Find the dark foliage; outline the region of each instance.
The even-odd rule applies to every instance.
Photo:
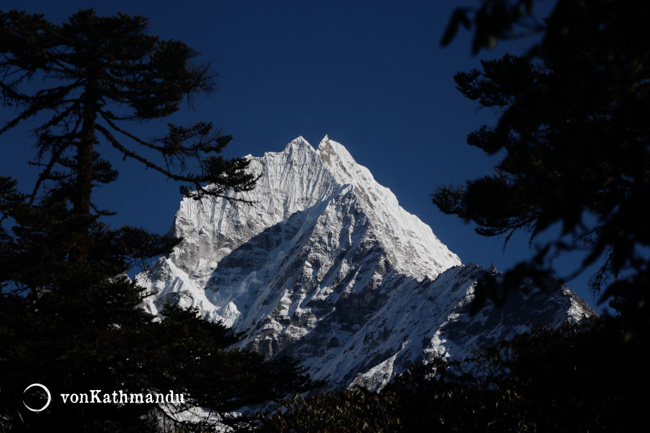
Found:
[[[644,390],[650,378],[646,367],[650,354],[647,342],[623,343],[621,323],[607,318],[579,325],[568,325],[558,330],[540,328],[497,346],[463,362],[447,362],[439,360],[429,365],[415,365],[378,393],[358,389],[307,398],[296,398],[285,403],[286,411],[266,416],[263,430],[270,432],[419,432],[424,431],[447,432],[624,432],[645,431],[650,425],[644,410],[650,401]]]
[[[306,391],[313,384],[295,362],[267,362],[257,353],[228,349],[239,338],[219,323],[208,323],[197,316],[197,311],[168,306],[163,310],[164,320],[159,320],[142,310],[142,299],[149,294],[126,277],[127,270],[170,251],[179,240],[127,226],[115,229],[104,223],[111,212],[99,209],[93,201],[94,187],[117,180],[117,172],[98,151],[100,141],[114,147],[126,158],[132,158],[184,185],[186,194],[199,198],[206,194],[218,195],[252,189],[255,179],[248,171],[245,159],[226,160],[218,155],[231,138],[212,132],[212,125],[201,123],[188,127],[169,125],[169,133],[164,139],[145,141],[120,126],[128,121],[139,122],[165,117],[177,111],[183,99],[211,89],[213,78],[207,67],[192,64],[193,51],[180,41],[165,41],[146,33],[146,18],[122,15],[102,19],[91,10],[76,13],[66,24],[53,25],[40,16],[17,11],[0,12],[0,88],[5,106],[15,106],[18,114],[0,130],[0,134],[33,117],[39,123],[35,131],[40,172],[32,194],[19,194],[15,180],[0,176],[0,431],[103,432],[212,431],[219,416],[223,424],[245,429],[252,421],[246,416],[235,417],[231,412],[244,406],[262,405],[291,393]],[[183,404],[149,403],[64,403],[61,394],[88,394],[94,389],[103,393],[150,394],[172,392],[185,395]],[[26,394],[25,389],[32,383],[44,384],[52,393],[51,405],[40,413],[29,412],[23,402],[42,408],[38,395]],[[188,419],[179,416],[185,409],[203,407],[211,414]]]
[[[279,365],[275,362],[267,362],[257,353],[227,349],[238,338],[221,325],[204,321],[196,316],[196,312],[168,306],[163,312],[166,320],[156,321],[140,308],[141,294],[131,281],[118,279],[102,285],[71,291],[45,292],[36,299],[30,297],[8,296],[0,298],[0,352],[2,427],[7,431],[116,432],[139,431],[161,431],[161,424],[173,430],[199,431],[215,424],[218,416],[222,417],[221,422],[245,429],[252,421],[250,417],[230,415],[232,411],[247,405],[265,404],[288,394],[307,390],[311,383],[294,364]],[[183,404],[63,404],[60,394],[88,393],[92,390],[101,390],[103,394],[122,390],[126,393],[173,393],[185,395]],[[53,394],[52,404],[43,412],[37,414],[27,411],[23,405],[25,388],[32,383],[44,383]],[[210,410],[211,418],[202,413],[190,422],[179,416],[182,410],[200,407]]]
[[[36,187],[53,180],[63,196],[71,200],[77,213],[89,213],[92,182],[106,183],[114,180],[117,175],[111,164],[94,151],[95,145],[102,141],[112,146],[126,158],[132,158],[172,179],[187,183],[186,191],[197,196],[205,194],[222,195],[227,189],[244,190],[252,188],[255,178],[245,171],[248,163],[244,159],[225,160],[219,154],[232,138],[214,132],[211,124],[200,122],[188,127],[170,124],[167,135],[159,139],[145,140],[130,132],[123,124],[167,117],[177,111],[185,98],[190,102],[195,95],[210,92],[214,86],[214,75],[207,66],[192,63],[195,54],[190,47],[180,41],[166,40],[147,34],[147,18],[120,14],[113,17],[97,17],[93,10],[80,11],[71,17],[69,22],[58,25],[51,24],[41,16],[14,11],[0,13],[0,87],[4,104],[17,107],[17,116],[0,128],[0,134],[31,118],[38,118],[41,123],[34,131],[38,139],[38,164],[42,169]],[[30,86],[30,82],[37,78],[43,82],[41,87]],[[204,183],[212,184],[209,190],[203,187]]]
[[[476,54],[482,49],[489,49],[494,48],[499,40],[518,39],[542,32],[545,27],[543,21],[534,15],[535,0],[480,0],[480,7],[465,6],[457,8],[453,14],[441,40],[441,45],[446,46],[454,39],[461,25],[469,31],[474,26],[474,37],[472,41],[472,53]]]
[[[455,75],[458,88],[464,95],[499,113],[497,126],[485,126],[469,135],[467,142],[491,154],[503,155],[493,175],[470,181],[459,187],[442,187],[433,195],[433,201],[441,210],[477,224],[477,232],[482,235],[510,235],[517,231],[528,231],[532,238],[552,227],[560,227],[560,239],[544,244],[535,257],[510,272],[513,282],[552,271],[551,259],[567,251],[586,251],[580,271],[596,262],[602,265],[592,281],[594,290],[603,289],[602,300],[608,300],[634,324],[635,332],[648,333],[648,248],[650,239],[645,217],[650,191],[650,138],[646,120],[650,114],[650,96],[648,85],[650,54],[646,41],[650,39],[650,30],[645,20],[650,14],[650,5],[640,1],[621,2],[602,0],[588,2],[565,0],[559,2],[549,19],[542,43],[526,59],[508,55],[500,59],[482,62],[482,69]]]

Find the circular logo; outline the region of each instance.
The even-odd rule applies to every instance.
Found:
[[[47,396],[47,400],[44,405],[40,408],[33,408],[26,404],[24,400],[23,403],[27,409],[33,412],[40,412],[44,410],[50,405],[51,401],[51,395],[47,387],[39,383],[35,383],[30,385],[25,389],[23,393],[27,392],[30,389],[35,387],[41,389],[45,392]]]

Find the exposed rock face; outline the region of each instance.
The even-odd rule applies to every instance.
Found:
[[[429,227],[400,207],[394,194],[377,183],[366,168],[358,165],[343,146],[325,137],[316,151],[302,137],[291,142],[284,151],[250,159],[252,169],[261,176],[254,191],[237,196],[255,203],[251,205],[214,198],[182,200],[175,222],[175,235],[184,238],[169,257],[160,259],[153,269],[136,277],[140,284],[158,293],[145,306],[155,315],[166,301],[199,308],[208,320],[219,320],[245,334],[241,344],[269,356],[291,355],[307,366],[315,379],[325,379],[335,388],[357,383],[377,390],[413,362],[425,362],[437,356],[463,357],[475,348],[513,335],[539,323],[559,326],[564,320],[578,320],[593,313],[587,304],[566,288],[559,287],[552,291],[523,290],[501,310],[488,306],[473,318],[468,315],[468,303],[472,298],[474,285],[482,273],[495,272],[472,264],[463,266],[459,258],[437,239]]]

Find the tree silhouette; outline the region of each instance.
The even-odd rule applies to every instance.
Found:
[[[141,261],[169,252],[179,240],[132,227],[111,228],[101,218],[112,214],[93,201],[95,187],[117,180],[118,174],[99,145],[106,145],[181,184],[184,194],[198,199],[205,195],[229,196],[229,191],[246,191],[254,187],[255,177],[247,171],[247,159],[228,160],[219,155],[231,138],[213,131],[212,124],[198,123],[188,127],[169,124],[167,136],[147,142],[123,125],[164,118],[176,112],[184,99],[212,89],[214,77],[207,66],[191,63],[195,53],[185,44],[148,35],[146,18],[123,15],[98,18],[91,9],[75,13],[68,22],[56,26],[40,16],[17,11],[0,12],[0,85],[4,106],[16,107],[16,116],[0,129],[0,134],[30,119],[34,119],[39,173],[32,194],[19,193],[15,180],[0,176],[0,428],[4,431],[125,431],[203,431],[219,423],[245,427],[251,420],[232,412],[242,406],[260,404],[307,388],[311,383],[294,362],[267,362],[257,353],[228,349],[239,338],[220,324],[203,321],[196,311],[167,307],[162,312],[165,320],[158,320],[141,309],[142,299],[148,295],[124,274]],[[93,390],[142,394],[174,392],[186,395],[184,404],[66,404],[59,395],[87,393]],[[51,406],[39,414],[30,413],[23,404],[25,388],[34,383],[43,383],[54,394]],[[202,407],[214,416],[186,417],[188,409]]]
[[[30,118],[36,118],[40,124],[34,131],[37,138],[39,175],[33,195],[46,183],[56,189],[57,199],[70,201],[75,215],[105,214],[92,201],[92,190],[97,185],[114,181],[118,173],[98,151],[99,142],[108,143],[126,159],[131,158],[171,179],[184,183],[183,192],[198,197],[206,194],[223,195],[226,190],[243,191],[253,188],[255,178],[246,171],[248,163],[245,159],[226,160],[219,155],[231,138],[214,131],[212,124],[200,122],[190,126],[170,125],[166,136],[146,141],[130,131],[126,123],[147,121],[166,117],[178,111],[185,98],[189,103],[196,94],[211,92],[215,78],[207,65],[192,63],[195,53],[184,42],[164,40],[146,33],[147,19],[119,14],[113,17],[97,17],[93,10],[84,10],[73,15],[68,22],[56,26],[42,17],[14,10],[0,13],[0,87],[5,105],[17,107],[17,115],[0,129],[1,134]],[[81,238],[75,256],[83,261],[88,252]],[[31,85],[37,78],[42,86]]]
[[[560,227],[561,237],[545,243],[532,260],[523,262],[507,274],[505,292],[527,278],[541,278],[552,271],[550,259],[564,252],[583,250],[587,253],[579,271],[594,263],[601,265],[591,281],[595,290],[603,289],[602,300],[611,299],[613,307],[625,312],[633,328],[647,332],[649,260],[646,253],[650,238],[644,215],[650,192],[650,138],[646,120],[650,112],[650,95],[648,86],[650,51],[645,43],[650,36],[650,30],[644,21],[650,10],[645,2],[581,1],[560,1],[548,20],[543,40],[527,57],[506,56],[497,60],[482,62],[482,69],[455,75],[458,89],[467,97],[500,114],[496,126],[484,126],[468,136],[468,143],[489,153],[503,155],[493,175],[469,181],[463,187],[443,186],[433,195],[433,202],[443,211],[476,223],[478,234],[488,236],[527,231],[534,237],[552,227]]]

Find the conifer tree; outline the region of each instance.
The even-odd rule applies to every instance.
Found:
[[[39,123],[35,130],[39,175],[30,194],[19,193],[15,180],[0,176],[0,428],[4,431],[112,431],[201,431],[217,422],[246,426],[247,418],[228,415],[241,406],[259,404],[305,388],[311,383],[294,362],[269,362],[253,352],[228,350],[238,337],[219,324],[202,321],[195,312],[169,307],[163,310],[164,320],[157,320],[142,309],[143,290],[125,276],[125,272],[141,261],[169,252],[179,240],[131,227],[111,228],[105,221],[112,213],[95,202],[94,188],[117,180],[118,174],[101,151],[106,145],[181,184],[183,193],[198,199],[205,195],[227,196],[230,191],[246,191],[254,187],[255,179],[245,159],[226,160],[219,154],[232,138],[218,134],[208,122],[185,126],[169,124],[165,137],[147,141],[129,129],[128,124],[164,118],[178,111],[183,101],[213,89],[214,76],[206,66],[193,63],[194,52],[184,43],[148,35],[146,18],[126,16],[99,17],[91,10],[82,10],[60,26],[49,22],[42,16],[16,11],[0,12],[0,89],[5,107],[15,107],[16,116],[1,127],[0,135],[32,118]],[[185,404],[74,404],[62,402],[61,394],[84,394],[95,390],[140,394],[173,392],[185,394]],[[32,383],[44,384],[52,393],[52,403],[41,413],[30,413],[25,404],[40,407],[38,397],[24,391]],[[188,408],[204,407],[213,417],[184,417]]]
[[[553,271],[552,259],[567,251],[585,251],[584,261],[576,273],[595,263],[600,266],[592,281],[594,288],[628,319],[630,333],[650,331],[649,291],[650,265],[647,254],[650,238],[645,218],[650,189],[650,138],[647,122],[650,111],[649,75],[650,53],[646,41],[650,39],[650,31],[645,20],[650,14],[648,3],[639,1],[619,2],[608,0],[589,1],[561,0],[548,19],[543,39],[525,58],[507,55],[500,59],[482,62],[482,69],[456,74],[457,87],[465,96],[498,113],[496,126],[485,126],[469,135],[468,143],[501,158],[494,175],[470,181],[459,187],[441,187],[433,196],[433,201],[441,210],[477,224],[477,232],[484,236],[509,235],[518,231],[528,231],[532,238],[552,227],[560,228],[560,235],[543,244],[533,258],[520,264],[506,275],[504,286],[484,285],[487,290],[476,294],[500,293],[497,298],[518,285],[522,279],[538,279]],[[502,17],[503,31],[509,30],[514,22]],[[513,1],[506,4],[519,5],[526,2]],[[476,32],[487,31],[477,25]],[[484,4],[505,3],[494,0]],[[495,6],[491,11],[503,11]]]
[[[97,184],[113,182],[118,175],[109,161],[100,155],[97,145],[101,142],[112,146],[125,158],[131,158],[171,179],[185,183],[183,189],[186,194],[199,197],[205,194],[223,195],[226,190],[243,191],[254,187],[254,177],[246,171],[247,161],[242,159],[227,160],[218,155],[232,138],[214,132],[212,124],[201,122],[188,126],[170,124],[167,136],[152,140],[146,140],[131,132],[126,124],[164,118],[178,111],[183,100],[213,90],[214,76],[207,66],[193,63],[194,51],[183,42],[161,39],[146,33],[147,21],[144,17],[132,17],[121,14],[113,17],[97,17],[93,10],[84,10],[73,15],[67,23],[56,26],[41,16],[14,11],[0,13],[0,88],[5,105],[18,107],[17,115],[0,129],[1,134],[30,118],[44,119],[34,131],[37,137],[38,159],[36,163],[41,169],[34,194],[45,184],[53,182],[59,200],[68,200],[75,216],[84,217],[102,213],[92,200],[92,191]],[[82,236],[78,242],[73,257],[83,261],[88,253]],[[38,79],[42,86],[29,85]]]

